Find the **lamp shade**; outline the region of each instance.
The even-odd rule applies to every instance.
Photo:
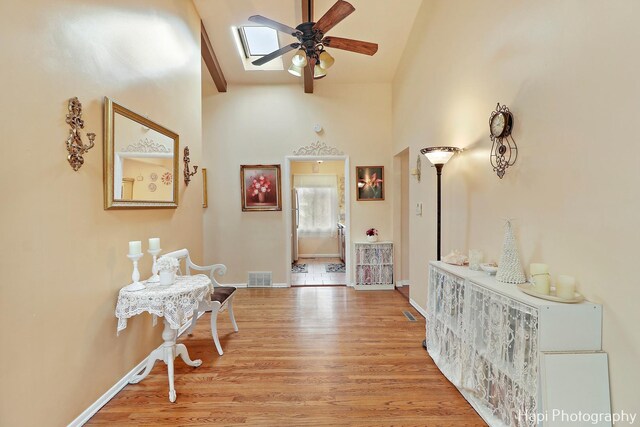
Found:
[[[297,77],[301,77],[302,73],[302,67],[293,64],[289,67],[288,72]]]
[[[457,147],[428,147],[420,150],[421,153],[425,155],[430,162],[434,165],[443,165],[447,163],[455,153],[456,153],[462,150]]]
[[[326,70],[323,68],[318,64],[316,64],[314,68],[314,74],[313,78],[315,79],[319,79],[322,78],[326,76]]]
[[[320,65],[323,69],[327,70],[328,69],[333,65],[335,61],[333,57],[326,51],[322,51],[319,56]]]
[[[292,58],[292,64],[298,67],[303,67],[307,65],[307,57],[306,53],[303,49],[299,49],[296,53]]]

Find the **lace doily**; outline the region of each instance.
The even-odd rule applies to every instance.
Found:
[[[148,284],[144,282],[146,288],[139,291],[128,291],[121,289],[119,293],[115,313],[118,320],[117,330],[118,334],[127,327],[127,318],[146,312],[166,319],[173,329],[179,329],[190,317],[203,299],[209,298],[213,290],[212,281],[205,275],[200,274],[191,276],[177,276],[174,285],[161,285],[157,283]]]
[[[467,283],[461,278],[430,267],[428,308],[427,315],[427,346],[429,353],[443,374],[455,385],[469,391],[498,418],[510,426],[523,427],[533,427],[533,421],[518,414],[535,414],[537,409],[538,346],[538,312],[534,308],[482,287]]]

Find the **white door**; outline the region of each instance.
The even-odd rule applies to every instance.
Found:
[[[292,240],[292,262],[298,262],[298,237],[299,215],[299,204],[297,188],[292,190],[292,234],[291,232]]]

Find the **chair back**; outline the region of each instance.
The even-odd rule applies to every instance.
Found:
[[[181,276],[183,275],[182,268],[182,260],[185,260],[186,274],[190,275],[189,264],[190,259],[188,249],[184,248],[182,249],[167,253],[161,256],[167,256],[175,258],[180,262],[180,266],[177,273]]]
[[[222,286],[215,278],[216,273],[221,276],[226,274],[226,266],[223,264],[217,264],[205,266],[201,266],[196,264],[191,260],[188,249],[185,248],[164,254],[163,256],[170,256],[176,258],[181,263],[178,271],[179,275],[183,275],[182,270],[182,260],[185,260],[185,265],[186,275],[192,275],[191,270],[195,270],[197,272],[202,272],[207,274],[215,287]]]

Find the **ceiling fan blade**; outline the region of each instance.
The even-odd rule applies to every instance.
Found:
[[[253,65],[259,66],[264,64],[292,50],[297,49],[301,45],[298,43],[292,43],[281,48],[262,57],[252,62]]]
[[[337,37],[327,37],[322,40],[322,44],[327,47],[345,50],[353,52],[358,53],[364,54],[372,56],[377,52],[378,48],[378,44],[362,41]]]
[[[289,34],[295,37],[302,32],[298,30],[286,25],[270,19],[260,15],[253,15],[248,18],[249,21],[269,27],[277,30],[284,33]]]
[[[318,30],[324,34],[353,12],[356,10],[350,3],[342,0],[338,0],[318,21],[314,26],[314,30]]]

